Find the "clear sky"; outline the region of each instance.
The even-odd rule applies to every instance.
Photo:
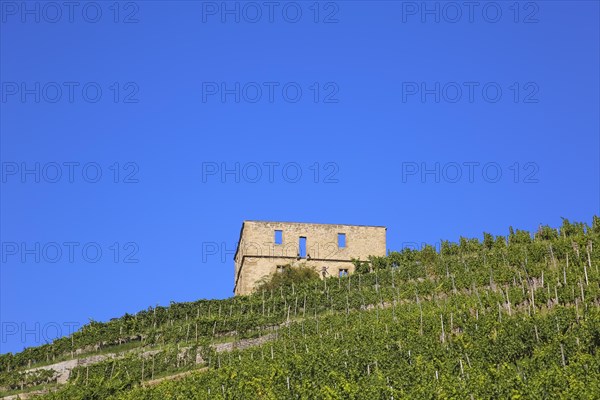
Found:
[[[510,227],[533,230],[541,223],[559,227],[562,217],[590,223],[599,206],[599,3],[595,1],[480,2],[470,6],[460,2],[345,1],[329,2],[238,2],[160,1],[52,3],[0,1],[1,252],[1,352],[18,351],[25,346],[38,345],[91,319],[102,321],[159,304],[233,295],[233,255],[243,219],[378,225],[387,225],[389,250],[463,236],[481,238],[484,231],[503,236]]]

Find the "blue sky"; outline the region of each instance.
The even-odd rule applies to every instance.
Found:
[[[1,353],[39,344],[93,318],[100,321],[172,301],[230,297],[233,289],[233,255],[243,219],[381,225],[388,226],[388,249],[482,235],[482,231],[506,235],[509,226],[532,230],[540,223],[559,226],[562,217],[590,223],[599,206],[599,36],[599,4],[593,1],[484,2],[470,10],[459,2],[287,2],[267,5],[262,2],[199,2],[191,1],[83,2],[71,9],[61,3],[1,1],[0,5],[1,255]]]

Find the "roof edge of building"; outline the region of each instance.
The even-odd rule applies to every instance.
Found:
[[[309,225],[329,225],[344,226],[367,227],[383,228],[387,229],[387,227],[382,225],[376,225],[354,224],[350,224],[328,223],[321,223],[307,222],[285,221],[279,221],[257,220],[244,220],[243,223],[249,222],[258,223],[263,223],[268,224],[266,223],[286,224]]]

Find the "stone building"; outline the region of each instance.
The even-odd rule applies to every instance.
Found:
[[[354,273],[354,265],[352,259],[368,260],[368,256],[386,256],[386,227],[376,226],[326,224],[284,222],[244,221],[240,233],[240,237],[234,258],[235,265],[234,288],[235,295],[245,295],[251,293],[262,278],[286,268],[304,264],[313,268],[322,276],[342,276]]]

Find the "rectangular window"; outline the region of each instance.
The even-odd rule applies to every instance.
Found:
[[[282,244],[282,230],[275,230],[274,237],[275,244]]]
[[[285,269],[285,266],[283,265],[277,265],[277,267],[276,272],[279,273],[283,273]]]
[[[348,276],[348,269],[341,269],[340,267],[339,272],[339,277],[343,277]]]
[[[345,248],[346,246],[346,234],[344,233],[338,233],[338,248]]]
[[[300,258],[306,258],[306,237],[299,237],[299,249],[298,254]]]

